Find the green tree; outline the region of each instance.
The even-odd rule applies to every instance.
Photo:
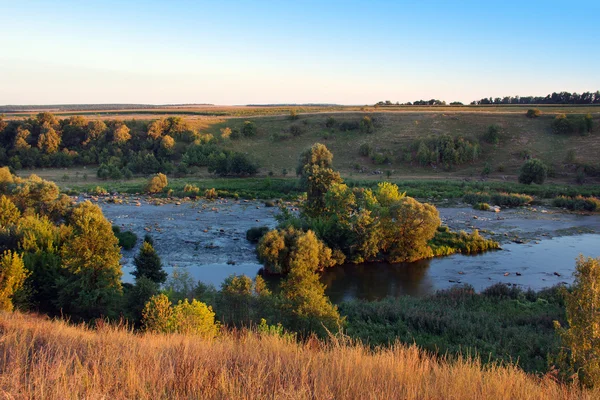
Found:
[[[12,311],[14,306],[12,301],[15,294],[23,285],[29,273],[25,268],[22,255],[15,252],[5,251],[0,258],[0,311]]]
[[[68,221],[72,232],[62,249],[63,267],[67,275],[59,279],[57,283],[58,295],[58,306],[63,308],[69,314],[77,318],[87,319],[105,316],[111,317],[116,315],[116,307],[122,294],[121,280],[120,249],[110,223],[106,220],[98,206],[86,201],[74,207]]]
[[[343,182],[339,173],[331,168],[332,166],[333,155],[324,144],[317,143],[301,154],[297,172],[301,177],[301,184],[307,189],[307,200],[303,212],[310,216],[317,216],[325,212],[325,196],[328,191],[334,184]]]
[[[156,333],[169,333],[175,331],[173,316],[173,311],[172,304],[168,297],[164,294],[157,294],[159,295],[152,296],[146,304],[142,313],[142,325],[145,331]]]
[[[600,258],[585,258],[581,256],[577,260],[576,268],[574,275],[575,279],[570,292],[565,291],[566,310],[568,327],[563,328],[556,320],[554,323],[560,336],[563,348],[560,358],[568,362],[573,371],[577,373],[581,381],[588,386],[595,386],[600,385]]]
[[[520,183],[529,184],[534,183],[539,184],[543,184],[546,179],[548,172],[548,168],[545,163],[538,159],[529,159],[521,168],[520,173],[518,179]]]
[[[160,258],[151,244],[145,241],[144,241],[138,254],[134,258],[134,264],[136,268],[131,274],[137,278],[145,277],[160,285],[166,281],[168,274],[164,271]]]
[[[125,293],[128,315],[131,320],[137,325],[141,323],[143,312],[146,304],[151,298],[159,293],[159,288],[158,284],[144,276],[143,276],[136,279],[135,284],[128,287],[126,287]]]
[[[255,123],[251,121],[244,121],[241,132],[242,132],[243,136],[248,137],[252,137],[256,136],[257,132],[257,129]]]
[[[296,250],[290,258],[290,273],[281,285],[282,307],[287,316],[287,325],[292,329],[306,335],[313,332],[324,337],[328,331],[337,332],[344,322],[338,311],[337,306],[333,305],[325,294],[325,287],[320,281],[319,275],[315,271],[315,265],[319,264],[321,256],[321,251],[318,240],[313,232],[309,231],[297,239]]]
[[[382,221],[384,237],[382,249],[386,254],[386,259],[391,263],[404,262],[410,262],[425,258],[432,257],[433,253],[428,243],[434,236],[441,223],[437,209],[433,205],[421,203],[410,197],[406,197],[391,205]]]

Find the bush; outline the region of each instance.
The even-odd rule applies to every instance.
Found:
[[[333,117],[329,116],[326,120],[325,125],[328,128],[332,128],[336,125],[336,121]]]
[[[290,126],[290,132],[292,136],[296,137],[302,135],[304,132],[304,130],[300,125],[294,124]]]
[[[198,196],[200,192],[200,188],[194,185],[188,184],[186,184],[183,190],[186,195],[194,197]]]
[[[246,233],[246,239],[251,242],[254,243],[258,243],[261,238],[270,230],[267,226],[262,226],[260,227],[253,227],[249,229]]]
[[[548,167],[541,160],[537,159],[529,159],[522,167],[518,179],[520,183],[529,184],[533,183],[540,184],[544,183],[548,174]]]
[[[360,122],[354,121],[344,121],[339,125],[339,129],[342,131],[347,131],[358,130],[360,127]]]
[[[533,201],[533,197],[524,194],[508,193],[501,192],[491,195],[486,192],[477,192],[473,193],[466,193],[463,197],[464,202],[475,205],[479,203],[491,203],[498,206],[507,207],[516,207],[531,203]]]
[[[255,124],[251,121],[244,121],[243,127],[241,132],[244,137],[252,137],[256,136],[257,132],[257,129]],[[233,136],[233,131],[232,134]]]
[[[167,176],[161,173],[159,173],[150,179],[146,187],[146,192],[149,193],[157,193],[162,192],[168,184]]]
[[[499,143],[500,137],[500,127],[497,125],[490,125],[487,130],[483,137],[486,142],[495,145]]]
[[[291,109],[290,111],[290,115],[289,116],[290,120],[295,120],[299,119],[299,117],[298,113],[295,109]]]
[[[367,116],[364,116],[360,124],[361,131],[365,132],[366,133],[373,133],[374,131],[374,125],[371,117]]]
[[[116,225],[112,227],[113,232],[117,238],[119,246],[126,250],[130,250],[135,247],[138,238],[136,234],[130,231],[121,232],[121,228]]]
[[[530,118],[536,118],[540,116],[541,115],[541,111],[538,109],[529,109],[526,114],[527,117]]]
[[[473,208],[477,210],[488,211],[490,210],[490,205],[487,203],[478,203],[474,205]]]
[[[215,188],[209,188],[211,189],[206,189],[204,195],[207,200],[213,200],[217,198],[218,198],[218,194]]]
[[[578,196],[574,197],[560,196],[553,199],[552,204],[556,207],[565,208],[574,211],[587,211],[591,212],[600,211],[600,199],[593,197],[588,197]]]
[[[362,156],[366,156],[366,157],[370,156],[373,150],[372,149],[371,145],[368,143],[363,143],[359,148],[359,154]]]

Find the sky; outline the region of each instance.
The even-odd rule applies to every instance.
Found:
[[[161,104],[207,103],[224,105],[298,103],[372,104],[381,100],[404,102],[430,98],[467,102],[484,97],[543,95],[556,91],[582,92],[600,90],[600,32],[597,27],[600,0],[544,1],[416,1],[284,1],[183,1],[71,0],[57,1],[0,0],[0,104],[101,104],[114,103]]]

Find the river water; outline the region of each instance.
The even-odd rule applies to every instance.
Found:
[[[600,215],[585,216],[563,213],[550,209],[526,209],[506,210],[497,214],[464,208],[439,208],[441,219],[454,230],[476,228],[501,242],[503,249],[472,256],[456,255],[404,264],[373,263],[337,266],[324,272],[322,279],[333,302],[355,299],[375,300],[388,296],[423,295],[461,283],[469,284],[480,290],[499,282],[503,282],[537,290],[558,284],[571,282],[576,259],[580,254],[600,258]],[[251,227],[264,225],[274,227],[277,208],[265,207],[263,203],[243,201],[188,202],[158,206],[150,205],[151,199],[139,199],[139,206],[126,199],[126,204],[111,204],[99,202],[107,218],[124,230],[132,230],[141,238],[147,233],[153,237],[156,249],[169,273],[175,268],[184,269],[195,279],[218,287],[227,276],[234,273],[255,276],[261,266],[256,259],[253,245],[245,240],[245,231]],[[123,252],[123,280],[132,282],[133,260],[141,241],[134,250]]]

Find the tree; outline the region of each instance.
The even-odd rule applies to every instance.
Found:
[[[290,273],[281,286],[282,306],[287,315],[287,326],[306,335],[313,332],[325,337],[328,330],[335,332],[340,328],[344,321],[340,316],[336,306],[332,304],[325,294],[325,287],[320,281],[314,266],[319,264],[321,256],[321,251],[319,247],[319,242],[314,234],[310,231],[298,238],[296,245],[296,250],[290,260]]]
[[[98,206],[86,201],[74,207],[68,221],[72,232],[62,249],[63,267],[67,275],[59,279],[57,283],[58,295],[58,306],[63,308],[67,313],[79,318],[88,319],[104,316],[116,316],[116,306],[122,293],[121,282],[120,250],[117,239],[113,233],[111,224],[106,220]]]
[[[541,111],[538,109],[529,109],[526,114],[527,117],[530,118],[536,118],[540,116],[541,115]]]
[[[49,124],[45,123],[42,127],[41,133],[38,138],[37,146],[40,150],[46,154],[52,154],[57,152],[61,141],[61,138],[54,128],[52,128]]]
[[[212,309],[212,307],[193,299],[190,303],[186,298],[175,306],[173,312],[174,323],[176,332],[181,334],[194,335],[206,338],[212,338],[217,335],[219,327],[215,322],[215,314]]]
[[[31,148],[29,141],[31,136],[31,132],[27,129],[22,126],[18,126],[16,132],[13,145],[15,149],[19,151],[23,151]]]
[[[151,244],[145,241],[144,241],[138,254],[134,258],[134,264],[136,268],[132,275],[138,279],[142,277],[145,277],[151,280],[157,284],[165,283],[168,275],[163,269],[163,267],[160,258]]]
[[[310,243],[316,255],[316,261],[312,266],[313,270],[319,271],[332,266],[336,264],[336,260],[332,256],[332,250],[326,246],[322,241],[318,239],[313,231],[304,232],[289,226],[287,229],[275,230],[268,232],[261,238],[257,247],[257,252],[259,260],[263,263],[267,272],[273,274],[286,274],[290,272],[293,260],[300,256],[297,252],[302,251],[299,246],[301,239],[304,244]]]
[[[497,125],[490,125],[484,135],[484,140],[489,143],[495,145],[499,143],[500,139],[500,127]]]
[[[581,255],[577,261],[574,277],[575,277],[571,292],[565,291],[566,310],[568,327],[563,328],[556,320],[554,323],[564,347],[559,358],[568,362],[573,371],[577,372],[581,381],[588,386],[600,385],[600,258],[585,258]]]
[[[368,116],[364,116],[360,124],[361,130],[366,133],[373,133],[374,129],[372,118]]]
[[[529,159],[522,167],[518,179],[520,183],[529,184],[534,183],[538,184],[542,184],[545,180],[547,176],[548,171],[548,167],[541,160],[537,159]]]
[[[168,184],[167,176],[161,173],[158,173],[150,179],[148,183],[146,188],[146,192],[151,193],[158,193],[164,190],[164,189]]]
[[[174,331],[174,325],[172,303],[165,294],[157,294],[159,295],[152,296],[146,304],[142,313],[142,324],[145,331],[157,333],[169,333]]]
[[[162,117],[161,119],[153,121],[148,125],[148,129],[147,133],[148,137],[154,139],[154,140],[158,139],[163,136],[168,128],[166,120]]]
[[[103,139],[107,128],[106,124],[100,120],[94,120],[89,122],[87,127],[85,140],[83,143],[84,146],[86,146],[92,142],[96,142]]]
[[[11,225],[15,225],[20,217],[21,213],[10,199],[4,195],[0,195],[0,229],[5,228]]]
[[[382,220],[384,236],[382,247],[388,261],[393,263],[402,262],[410,262],[434,256],[428,243],[434,236],[441,223],[437,209],[433,205],[421,203],[410,197],[405,197],[389,206],[387,213]]]
[[[130,129],[122,122],[117,122],[113,130],[113,142],[117,143],[118,144],[123,144],[130,140],[131,138]]]
[[[30,272],[25,269],[22,256],[15,252],[5,251],[0,258],[0,311],[12,311],[14,306],[12,301],[15,294],[23,285]]]
[[[339,173],[331,168],[333,159],[333,155],[324,144],[317,143],[301,154],[297,170],[297,174],[301,176],[301,182],[307,191],[307,199],[304,211],[308,216],[318,216],[325,211],[325,196],[327,192],[334,184],[343,182]]]

